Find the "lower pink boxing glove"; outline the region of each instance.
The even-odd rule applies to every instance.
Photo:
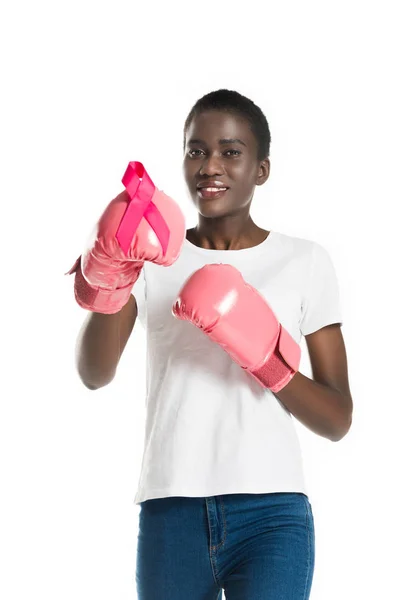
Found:
[[[67,274],[76,273],[74,290],[76,300],[80,306],[93,312],[112,314],[118,312],[128,301],[134,284],[139,276],[145,260],[168,267],[178,258],[186,235],[185,218],[177,203],[163,192],[157,189],[140,162],[129,162],[122,181],[126,189],[110,202],[97,223],[84,251]]]
[[[277,392],[287,385],[298,370],[300,362],[300,347],[280,323],[264,298],[255,288],[245,282],[241,274],[235,267],[225,264],[208,264],[191,275],[182,288],[172,310],[176,318],[189,321],[202,330],[215,342],[219,344],[239,365],[249,373],[264,387],[268,388],[273,392]]]

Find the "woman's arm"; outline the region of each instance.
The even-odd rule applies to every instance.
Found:
[[[137,316],[137,306],[135,298],[131,295],[127,304],[118,312],[114,314],[106,314],[90,312],[79,333],[76,348],[76,362],[79,375],[83,383],[88,389],[93,390],[106,386],[113,380],[120,359],[134,326]]]
[[[291,413],[304,425],[319,435],[334,441],[338,441],[346,435],[350,428],[352,421],[353,404],[349,386],[346,351],[341,329],[338,324],[332,324],[305,336],[311,363],[313,379],[307,377],[298,372],[284,388],[275,394]]]

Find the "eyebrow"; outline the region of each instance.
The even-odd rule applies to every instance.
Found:
[[[219,140],[219,144],[221,145],[226,144],[231,144],[238,143],[244,145],[242,146],[246,146],[246,144],[241,140],[237,138],[233,139],[229,139],[225,138]],[[197,143],[206,145],[205,141],[200,139],[196,139],[192,138],[186,143],[191,144],[195,144]]]

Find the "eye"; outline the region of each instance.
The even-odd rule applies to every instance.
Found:
[[[231,149],[233,150],[228,150],[223,154],[235,153],[234,155],[236,156],[241,154],[241,152],[237,150],[235,150]],[[198,149],[194,150],[190,150],[188,153],[189,156],[193,156],[195,152],[203,152],[202,150]],[[197,156],[199,155],[194,155]]]
[[[201,150],[192,150],[188,152],[189,156],[192,156],[193,154],[193,152],[201,152]]]

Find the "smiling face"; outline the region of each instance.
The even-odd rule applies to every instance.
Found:
[[[194,117],[186,131],[183,170],[186,183],[193,202],[198,212],[204,217],[212,218],[243,214],[247,216],[256,185],[262,185],[269,177],[270,163],[268,157],[262,161],[257,160],[257,141],[246,119],[239,116],[217,110],[208,110]],[[212,187],[213,182],[219,183],[229,189],[218,195],[201,193],[197,186],[207,184]]]

